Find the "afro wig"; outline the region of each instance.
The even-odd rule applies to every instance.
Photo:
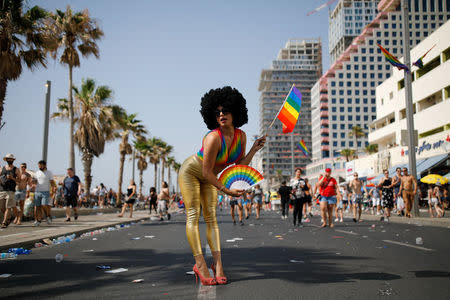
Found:
[[[212,130],[218,128],[219,125],[216,119],[215,111],[220,106],[221,106],[227,109],[231,112],[233,119],[233,124],[236,128],[240,127],[248,122],[248,117],[246,105],[246,100],[238,90],[229,86],[226,86],[222,88],[212,89],[203,96],[201,100],[201,108],[200,112],[208,129]]]

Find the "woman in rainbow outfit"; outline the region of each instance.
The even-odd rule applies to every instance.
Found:
[[[203,139],[201,150],[195,155],[191,156],[184,161],[179,172],[179,183],[186,209],[186,234],[196,262],[193,268],[196,278],[200,277],[202,285],[227,284],[227,279],[224,274],[221,257],[219,229],[216,218],[217,196],[217,189],[228,195],[235,197],[242,196],[244,190],[228,189],[218,181],[217,176],[227,166],[234,164],[248,165],[257,151],[263,147],[265,142],[265,136],[256,140],[249,152],[246,155],[246,134],[238,128],[248,122],[246,101],[238,90],[228,86],[211,90],[202,97],[200,111],[205,123],[210,130]],[[215,277],[211,278],[207,265],[203,256],[198,225],[201,207],[202,208],[206,229],[207,240],[213,255],[213,262],[212,267]]]

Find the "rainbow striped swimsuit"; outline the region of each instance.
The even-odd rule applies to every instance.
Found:
[[[213,130],[208,132],[205,137],[210,133],[214,131],[218,133],[221,139],[221,148],[217,155],[216,160],[216,165],[223,165],[227,166],[237,162],[242,158],[243,154],[241,141],[243,133],[240,129],[236,128],[235,127],[233,140],[230,148],[228,150],[222,133],[219,128]],[[203,146],[197,154],[197,155],[203,162]]]

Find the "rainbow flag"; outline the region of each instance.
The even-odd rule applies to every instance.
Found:
[[[380,49],[390,64],[396,67],[400,70],[402,70],[402,69],[408,72],[409,72],[409,68],[404,64],[401,63],[395,56],[390,53],[384,48],[379,44],[377,44]]]
[[[419,69],[423,68],[424,64],[423,66],[423,58],[437,45],[433,45],[433,47],[431,48],[422,56],[415,62],[414,61],[413,65],[418,67]]]
[[[278,114],[277,117],[283,124],[283,133],[287,133],[292,132],[298,119],[298,117],[300,112],[302,95],[298,89],[293,85],[283,104],[283,105]]]
[[[301,141],[297,144],[297,148],[303,152],[304,156],[309,156],[309,153],[307,148],[303,139],[301,139]]]

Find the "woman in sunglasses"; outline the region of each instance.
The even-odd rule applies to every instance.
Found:
[[[249,152],[246,155],[246,134],[238,128],[248,122],[246,101],[239,91],[229,86],[211,90],[202,97],[200,112],[206,125],[210,130],[203,139],[202,147],[198,153],[185,160],[179,171],[179,184],[186,208],[186,234],[196,262],[193,269],[196,276],[200,277],[202,285],[227,284],[227,279],[224,274],[221,258],[219,229],[216,218],[217,196],[217,189],[230,196],[237,197],[243,195],[244,190],[228,189],[218,181],[217,176],[223,169],[232,164],[239,164],[248,165],[257,151],[264,147],[265,137],[256,140]],[[211,279],[202,251],[198,226],[200,214],[200,208],[202,208],[207,234],[207,238],[214,260],[212,266],[215,277]]]

